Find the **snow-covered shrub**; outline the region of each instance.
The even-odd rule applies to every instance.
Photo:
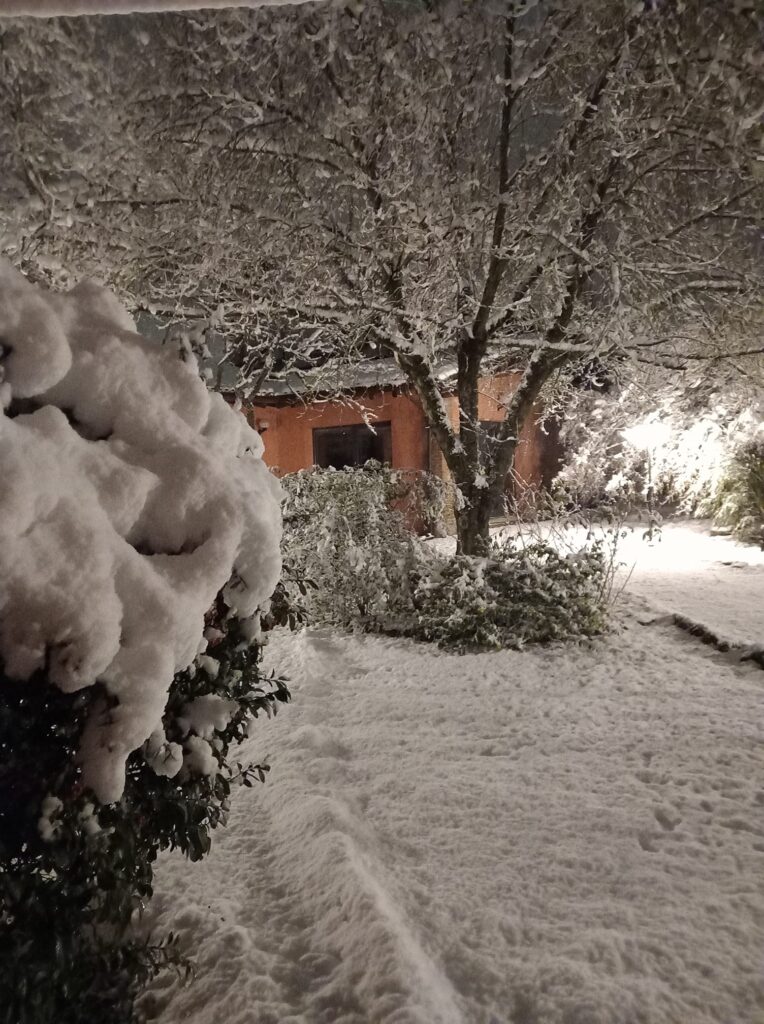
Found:
[[[308,471],[285,478],[285,559],[302,584],[298,594],[285,580],[286,593],[307,621],[409,636],[457,648],[504,648],[530,643],[595,635],[604,628],[610,565],[599,545],[564,555],[545,542],[493,544],[489,559],[444,555],[410,533],[400,512],[391,505],[389,475],[373,464],[361,469]]]
[[[710,382],[700,379],[680,382],[660,375],[634,382],[614,394],[581,393],[569,406],[561,435],[566,448],[566,461],[554,484],[576,504],[587,508],[606,505],[635,508],[669,506],[684,514],[708,515],[731,460],[761,429],[764,412],[761,396],[737,383]]]
[[[400,495],[399,480],[396,473],[371,462],[361,468],[306,470],[284,477],[282,482],[286,495],[283,509],[285,560],[296,583],[284,578],[288,604],[305,607],[308,617],[314,622],[381,630],[388,621],[410,607],[408,575],[421,545],[406,525],[403,512],[394,506]]]
[[[135,912],[151,892],[152,864],[159,850],[170,847],[199,858],[209,847],[209,831],[223,820],[231,783],[252,779],[251,771],[228,761],[229,747],[244,736],[253,716],[288,696],[281,681],[260,682],[257,647],[249,645],[280,572],[280,490],[261,460],[260,437],[199,379],[195,361],[137,336],[129,316],[106,290],[86,283],[63,295],[34,289],[5,262],[0,265],[0,792],[0,990],[8,994],[6,1019],[22,1024],[92,1020],[130,1021],[139,985],[172,957],[166,943],[153,944],[127,931]]]
[[[244,639],[238,622],[229,620],[222,641],[173,680],[160,732],[128,758],[124,790],[119,800],[103,806],[84,787],[74,755],[98,696],[92,687],[76,695],[64,694],[41,677],[19,682],[0,673],[1,808],[0,813],[0,991],[6,994],[7,1020],[22,1024],[79,1024],[84,1020],[108,1020],[114,1024],[136,1020],[134,1002],[144,986],[159,970],[184,967],[167,937],[143,936],[135,912],[151,897],[153,865],[160,850],[177,849],[194,861],[208,853],[212,830],[225,822],[232,785],[263,777],[267,765],[242,765],[230,759],[231,749],[246,737],[254,716],[273,713],[289,694],[281,680],[259,678],[256,653]]]
[[[134,333],[131,318],[108,292],[88,282],[63,295],[34,289],[6,263],[0,266],[0,317],[4,411],[0,421],[0,653],[8,675],[24,680],[44,666],[48,680],[69,694],[100,682],[119,709],[110,717],[90,716],[79,753],[84,783],[104,803],[121,795],[126,757],[145,742],[160,722],[172,676],[192,663],[202,639],[205,615],[222,588],[231,613],[250,618],[269,597],[280,573],[280,488],[262,461],[262,441],[243,418],[201,383],[193,356],[185,360]]]
[[[729,528],[737,536],[744,540],[764,545],[764,430],[760,429],[757,437],[746,442],[736,449],[727,463],[722,477],[707,507],[718,524]]]
[[[520,647],[532,643],[585,638],[601,633],[605,628],[610,572],[610,565],[602,545],[597,543],[576,553],[561,553],[552,545],[538,541],[528,545],[511,539],[498,543],[492,543],[489,556],[481,559],[464,556],[432,560],[416,581],[414,593],[415,617],[405,631],[410,635],[454,648],[495,648]]]
[[[402,515],[406,525],[418,533],[441,537],[446,535],[444,515],[447,487],[443,480],[432,473],[415,470],[390,469],[385,467],[381,471],[386,475],[389,497],[392,507]]]

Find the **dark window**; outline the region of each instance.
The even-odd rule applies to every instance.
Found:
[[[314,464],[323,468],[332,467],[338,469],[351,466],[361,466],[371,459],[384,463],[391,463],[391,423],[374,423],[374,433],[364,424],[326,428],[313,429],[313,454]]]
[[[374,434],[365,423],[358,423],[348,427],[321,427],[313,431],[313,463],[327,470],[331,466],[335,469],[342,469],[346,466],[362,466],[371,459],[375,459],[379,462],[390,462],[392,458],[392,441],[389,423],[374,423]]]

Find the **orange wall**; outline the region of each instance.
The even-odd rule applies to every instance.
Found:
[[[281,475],[309,467],[313,464],[313,429],[364,423],[364,417],[360,411],[343,403],[330,401],[304,406],[300,405],[256,407],[248,412],[248,418],[261,432],[265,448],[264,457],[267,464]],[[394,468],[428,469],[428,451],[426,422],[419,401],[405,394],[380,391],[364,395],[362,401],[370,421],[391,422],[392,464]]]
[[[549,446],[546,435],[535,421],[539,409],[534,409],[534,415],[530,416],[521,431],[515,455],[514,469],[518,477],[525,483],[540,484],[544,478],[544,462]],[[521,375],[517,373],[503,373],[493,377],[481,378],[479,382],[478,416],[481,421],[501,421],[504,417],[506,404],[514,391]],[[455,395],[446,396],[445,402],[451,424],[457,431],[459,428],[459,404]],[[437,463],[442,464],[440,458]]]
[[[548,446],[546,436],[536,420],[540,410],[537,405],[526,421],[521,431],[515,455],[514,469],[518,477],[526,483],[540,483],[544,476],[544,459]],[[489,378],[481,378],[479,385],[479,419],[487,421],[499,421],[504,419],[505,406],[514,391],[521,376],[519,373],[505,373]]]
[[[265,445],[265,462],[281,476],[313,465],[313,429],[364,423],[364,417],[358,409],[342,402],[328,401],[305,405],[256,406],[247,410],[248,420],[260,430]],[[430,469],[443,476],[444,461],[434,453],[430,464],[429,435],[425,417],[417,396],[389,391],[375,391],[360,398],[370,421],[391,422],[392,462],[393,468]],[[529,483],[540,483],[545,475],[545,465],[550,453],[550,440],[531,416],[521,432],[515,459],[515,470],[520,479]],[[520,374],[507,373],[480,380],[479,415],[480,420],[497,421],[504,418],[504,405],[515,389]],[[445,396],[445,403],[452,426],[459,428],[458,401],[455,395]]]

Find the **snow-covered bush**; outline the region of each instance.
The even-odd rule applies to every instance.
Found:
[[[446,535],[445,520],[445,510],[447,486],[442,479],[432,473],[415,470],[386,469],[382,470],[389,477],[389,491],[392,507],[402,515],[406,525],[418,533],[441,537]]]
[[[100,682],[119,707],[111,716],[90,716],[79,753],[84,783],[102,803],[120,798],[126,760],[159,726],[172,676],[192,663],[202,641],[204,617],[222,588],[230,610],[241,618],[252,617],[271,594],[280,573],[279,485],[261,460],[262,443],[256,432],[217,395],[210,394],[199,378],[193,357],[183,360],[134,333],[132,320],[107,291],[87,283],[66,294],[46,293],[32,287],[6,263],[0,266],[0,336],[3,340],[3,414],[0,423],[0,653],[8,675],[24,680],[43,667],[50,682],[69,694]]]
[[[492,544],[488,557],[479,559],[465,556],[433,560],[416,582],[414,593],[415,617],[406,631],[410,635],[454,648],[494,648],[521,647],[527,644],[590,637],[605,630],[611,566],[600,543],[574,553],[561,553],[550,544],[539,542],[526,545],[519,541],[507,540]]]
[[[230,785],[260,772],[229,763],[229,747],[244,736],[253,716],[289,696],[280,680],[260,682],[257,647],[249,646],[280,571],[280,489],[261,460],[262,444],[245,420],[202,384],[194,360],[139,338],[127,313],[107,291],[86,283],[65,294],[43,293],[2,262],[0,284],[0,664],[0,990],[10,994],[6,1019],[22,1024],[95,1020],[130,1021],[139,985],[172,956],[167,947],[127,933],[134,913],[151,893],[152,862],[161,848],[178,848],[195,859],[207,852],[210,830],[223,821]]]
[[[545,542],[492,544],[490,558],[447,557],[410,533],[400,512],[391,505],[389,475],[373,464],[361,469],[310,471],[285,477],[285,559],[300,588],[285,580],[286,609],[298,609],[302,620],[409,636],[457,648],[500,648],[594,635],[605,627],[610,565],[600,545],[565,554]]]
[[[635,382],[612,395],[583,392],[569,406],[561,435],[567,452],[565,465],[555,480],[556,486],[576,504],[586,507],[607,505],[633,508],[667,506],[685,514],[709,515],[719,505],[718,492],[737,451],[741,451],[761,433],[764,416],[764,400],[754,389],[744,388],[738,383],[710,382],[702,378],[679,382],[660,373]]]
[[[362,468],[308,470],[289,475],[281,480],[287,496],[283,507],[285,561],[291,571],[284,581],[293,606],[305,606],[307,617],[316,622],[378,630],[411,607],[407,579],[421,545],[407,527],[402,510],[394,506],[400,497],[398,474],[371,461]]]
[[[740,445],[726,464],[723,475],[707,507],[718,524],[730,528],[734,534],[744,540],[764,545],[764,428],[760,428],[756,437]]]
[[[247,736],[253,717],[272,713],[290,695],[281,680],[259,677],[256,654],[233,619],[214,631],[224,637],[190,668],[174,677],[160,733],[128,758],[124,790],[118,802],[100,805],[82,785],[82,775],[73,757],[98,697],[93,687],[73,696],[47,684],[44,673],[20,682],[0,673],[1,808],[0,813],[0,990],[7,995],[7,1020],[22,1024],[79,1024],[84,1020],[108,1020],[114,1024],[126,1024],[135,1020],[135,998],[159,970],[182,966],[169,938],[143,935],[135,913],[151,897],[153,865],[160,850],[177,849],[194,861],[208,853],[212,830],[225,822],[232,785],[263,777],[268,765],[242,765],[230,759],[231,749]]]

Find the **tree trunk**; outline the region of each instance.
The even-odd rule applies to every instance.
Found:
[[[467,488],[459,487],[466,504],[455,510],[457,533],[457,554],[483,557],[488,553],[489,543],[489,525],[491,508],[495,497],[493,491],[487,488],[476,488],[472,486],[466,494]]]

